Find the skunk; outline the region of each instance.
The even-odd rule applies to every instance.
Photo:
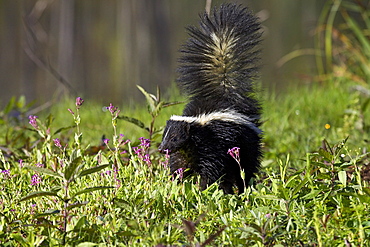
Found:
[[[220,187],[225,193],[232,194],[234,184],[238,189],[238,193],[244,193],[245,186],[258,170],[262,156],[260,123],[261,105],[257,99],[254,81],[258,75],[259,50],[258,46],[261,40],[260,22],[248,9],[236,4],[224,4],[218,9],[214,8],[210,15],[205,13],[201,15],[199,28],[191,26],[187,28],[190,37],[181,50],[180,66],[178,70],[180,75],[177,82],[182,92],[188,96],[189,100],[181,116],[172,116],[167,122],[163,135],[162,141],[158,148],[161,153],[168,152],[170,156],[169,165],[172,174],[181,168],[185,169],[185,177],[194,173],[200,175],[202,189],[215,182],[219,182]],[[239,156],[236,160],[227,152],[234,147],[239,147]],[[242,169],[246,177],[240,176]]]

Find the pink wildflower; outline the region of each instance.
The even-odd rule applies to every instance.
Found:
[[[30,115],[29,118],[29,124],[30,124],[36,129],[38,129],[39,128],[36,120],[38,117],[33,115]]]
[[[76,100],[76,105],[79,109],[80,105],[81,107],[84,101],[81,97],[77,97]]]

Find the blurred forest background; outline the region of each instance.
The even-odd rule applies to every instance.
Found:
[[[187,38],[185,27],[189,25],[197,25],[198,15],[204,11],[207,0],[190,0],[182,1],[158,0],[0,0],[0,100],[0,105],[6,104],[11,96],[25,95],[28,101],[37,100],[36,106],[57,99],[66,94],[117,104],[124,102],[135,102],[144,98],[135,85],[140,85],[149,92],[155,92],[157,84],[164,93],[175,82],[178,51],[181,45]],[[261,72],[261,79],[264,87],[282,90],[292,83],[309,83],[316,69],[313,55],[300,56],[281,65],[281,59],[290,52],[301,49],[312,49],[314,45],[313,39],[319,16],[326,1],[320,0],[240,0],[234,1],[250,7],[261,19],[264,31],[263,38],[263,68]],[[212,6],[217,6],[226,1],[212,0]]]

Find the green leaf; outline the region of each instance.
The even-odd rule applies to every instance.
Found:
[[[157,93],[156,96],[157,102],[160,102],[161,93],[160,88],[157,84],[157,88],[155,89],[157,89]]]
[[[77,177],[81,177],[94,173],[98,172],[104,169],[110,165],[108,164],[104,164],[106,165],[101,165],[86,169],[80,172]]]
[[[26,105],[26,97],[23,95],[21,95],[18,100],[17,102],[17,106],[19,109],[23,109]]]
[[[329,172],[321,172],[323,173],[319,173],[316,178],[319,179],[324,179],[331,180],[332,178],[332,174]]]
[[[152,113],[153,116],[158,116],[159,114],[159,113],[163,107],[163,102],[158,102],[158,103],[155,108],[153,112]]]
[[[3,111],[5,115],[6,114],[7,114],[11,111],[12,111],[15,105],[15,100],[16,100],[15,96],[13,96],[5,107]]]
[[[312,191],[301,198],[303,199],[311,199],[316,197],[320,194],[321,190],[313,190],[315,189],[311,190]]]
[[[88,202],[89,201],[85,201],[83,202],[79,202],[68,205],[67,208],[68,210],[79,207],[86,205]]]
[[[85,193],[89,193],[95,191],[107,189],[111,189],[115,187],[109,186],[98,186],[96,187],[92,187],[84,189],[75,193],[71,198],[73,198],[77,196]]]
[[[89,247],[98,246],[98,244],[90,242],[83,242],[79,244],[78,243],[77,247]]]
[[[70,156],[70,160],[71,162],[79,157],[80,157],[82,156],[81,151],[80,149],[77,149],[73,150]]]
[[[361,110],[362,108],[362,112],[366,112],[370,102],[370,98],[369,98],[367,99],[366,99],[362,105]],[[370,91],[369,89],[369,93],[370,95]]]
[[[21,234],[22,233],[11,233],[10,235],[12,239],[13,239],[17,242],[15,243],[22,244],[19,246],[26,246],[26,244],[27,244],[25,240]]]
[[[24,168],[32,170],[36,172],[49,175],[54,177],[61,178],[63,177],[59,174],[49,169],[40,167],[32,166],[24,166]]]
[[[78,231],[87,223],[87,219],[85,218],[87,218],[85,215],[83,216],[78,220],[73,229],[74,231]]]
[[[114,198],[113,201],[113,203],[117,206],[121,208],[130,209],[130,204],[126,201],[122,199],[118,198]]]
[[[54,132],[54,136],[55,135],[65,130],[68,130],[76,127],[76,125],[71,126],[65,127],[60,128]]]
[[[369,204],[370,202],[370,197],[367,195],[362,195],[356,194],[355,196],[359,199],[361,203],[365,204]]]
[[[255,197],[258,198],[272,200],[278,200],[282,199],[274,195],[259,195]]]
[[[126,116],[121,116],[123,115],[117,117],[117,118],[134,124],[140,128],[144,129],[148,129],[145,126],[145,124],[139,120],[138,119]]]
[[[60,210],[56,209],[50,209],[48,210],[43,213],[35,215],[35,218],[38,218],[47,216],[55,214],[59,214],[60,212]]]
[[[75,133],[74,139],[76,144],[80,144],[82,139],[82,133],[79,134]]]
[[[252,223],[248,226],[251,228],[260,233],[262,232],[262,230],[260,226],[254,223]]]
[[[369,197],[370,195],[370,187],[364,187],[363,190]]]
[[[145,97],[149,108],[149,112],[151,113],[155,112],[156,106],[156,102],[157,100],[155,96],[151,94],[150,94],[144,90],[141,86],[137,85],[138,88],[142,93]]]
[[[77,157],[71,162],[66,166],[64,174],[65,179],[68,181],[72,178],[76,171],[78,166],[81,162],[82,158],[80,155],[79,157]]]
[[[338,155],[345,145],[349,137],[348,135],[343,141],[341,141],[334,145],[333,150],[335,150],[334,155]]]
[[[163,108],[172,106],[180,104],[184,104],[186,102],[182,101],[177,101],[175,102],[167,102],[163,103]]]
[[[38,197],[49,196],[55,196],[60,197],[57,194],[57,192],[47,191],[35,191],[37,192],[32,192],[30,193],[26,196],[20,199],[20,202],[23,201]]]
[[[241,169],[240,172],[241,177],[244,181],[245,179],[245,173],[243,169]]]
[[[319,167],[327,169],[328,167],[328,165],[324,163],[318,162],[316,162],[312,161],[311,164],[316,166]]]
[[[345,186],[347,185],[347,176],[346,171],[339,171],[338,174],[339,181]]]
[[[108,165],[110,164],[108,158],[103,154],[101,152],[99,156],[99,154],[96,156],[99,161],[100,159],[99,165]]]
[[[305,186],[308,181],[308,178],[307,177],[301,181],[294,189],[292,192],[293,197],[295,195],[300,191],[301,191],[302,187]]]
[[[129,228],[139,230],[140,228],[140,227],[139,223],[135,220],[130,220],[126,222],[126,224]]]
[[[53,186],[51,189],[52,192],[57,192],[61,190],[62,188],[62,186]]]
[[[318,152],[319,152],[319,153],[326,161],[331,162],[333,159],[334,158],[332,154],[322,148],[320,148]]]
[[[49,114],[46,119],[45,124],[45,125],[48,129],[51,125],[54,119],[53,115],[51,114]]]

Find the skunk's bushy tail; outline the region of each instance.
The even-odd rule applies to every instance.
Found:
[[[246,108],[256,106],[257,108],[250,112],[258,114],[258,102],[247,97],[254,93],[253,81],[258,74],[259,50],[258,45],[261,39],[260,25],[258,19],[248,10],[239,5],[233,4],[224,4],[218,9],[215,8],[210,15],[202,14],[199,28],[193,26],[187,27],[190,37],[181,50],[182,54],[180,58],[179,78],[178,83],[183,92],[190,97],[190,102],[195,101],[199,103],[200,97],[206,102],[230,101],[218,108],[222,109],[226,104],[237,104],[242,108],[244,103]]]

